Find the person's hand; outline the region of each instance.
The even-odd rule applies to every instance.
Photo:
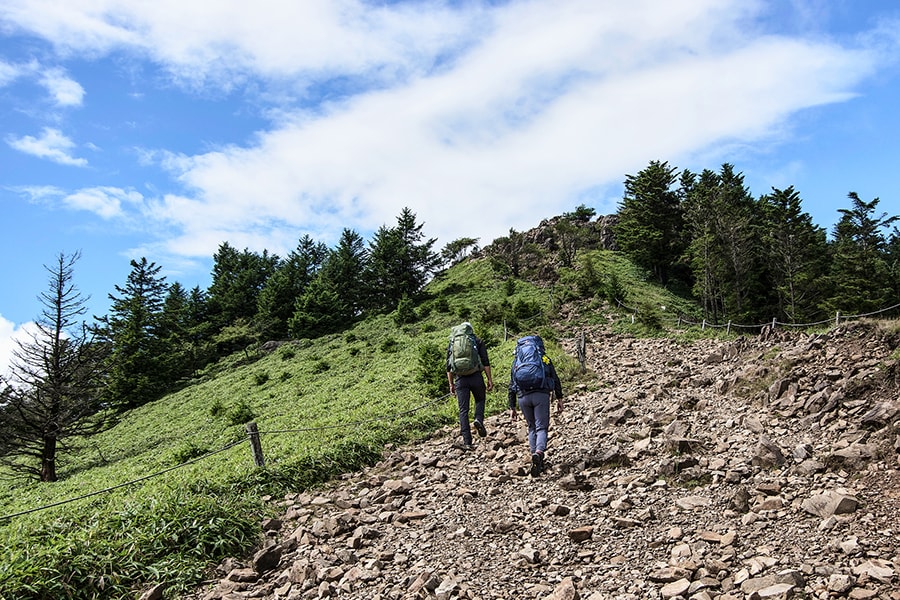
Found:
[[[487,384],[487,391],[491,392],[492,390],[493,392],[494,385],[492,380],[490,379],[488,379]]]
[[[557,413],[560,414],[563,412],[563,407],[564,409],[562,398],[558,398],[560,399],[557,399]]]
[[[456,388],[455,390],[455,385],[451,383],[449,386],[450,392],[450,394],[455,394]]]
[[[517,411],[514,409],[509,409],[509,413],[511,420],[512,421],[516,421],[517,417]]]

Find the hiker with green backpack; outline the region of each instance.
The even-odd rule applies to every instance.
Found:
[[[493,390],[493,382],[487,349],[481,339],[477,338],[470,323],[465,322],[452,328],[447,353],[447,375],[451,394],[456,394],[458,405],[460,432],[462,439],[461,448],[465,450],[473,450],[473,444],[469,415],[473,396],[475,403],[474,426],[479,435],[484,438],[487,434],[484,424],[486,392]],[[488,377],[486,385],[482,372]]]

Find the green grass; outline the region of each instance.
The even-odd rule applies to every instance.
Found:
[[[472,322],[478,335],[488,343],[496,388],[488,397],[487,414],[496,414],[506,408],[506,386],[516,337],[524,333],[541,333],[566,387],[581,379],[580,366],[555,343],[559,333],[549,326],[549,319],[562,301],[577,296],[576,286],[564,280],[551,289],[497,277],[486,260],[474,260],[455,267],[429,283],[427,298],[416,307],[417,321],[398,326],[391,314],[368,318],[346,333],[288,343],[268,354],[253,349],[235,354],[200,373],[193,385],[121,416],[115,426],[60,454],[57,470],[62,480],[49,484],[0,479],[0,517],[43,508],[0,521],[0,537],[8,541],[0,551],[0,599],[61,598],[83,599],[132,597],[145,584],[165,581],[175,593],[188,590],[204,578],[205,571],[225,557],[246,555],[260,542],[259,520],[277,510],[260,499],[313,488],[333,477],[377,461],[386,443],[400,443],[428,435],[446,425],[455,430],[456,402],[445,393],[444,354],[450,327],[465,319]],[[631,294],[649,303],[684,308],[682,299],[646,283],[627,261],[612,253],[599,253],[597,260],[607,272],[614,272]],[[245,425],[250,418],[258,424],[266,467],[254,467]],[[604,320],[610,306],[591,301],[580,314],[584,322]]]

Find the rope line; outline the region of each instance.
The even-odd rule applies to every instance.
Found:
[[[778,326],[789,327],[806,328],[819,326],[847,320],[870,317],[894,310],[900,308],[900,303],[878,310],[870,312],[850,315],[842,315],[838,310],[836,318],[823,320],[809,323],[791,323],[779,321],[774,319],[765,323],[752,325],[735,323],[717,324],[704,321],[700,322],[692,321],[682,316],[678,317],[678,321],[687,325],[714,328],[736,328],[759,329],[773,325]],[[616,298],[616,303],[622,308],[637,314],[639,309],[628,306]]]
[[[216,454],[223,452],[244,441],[240,440],[227,445],[218,450],[209,452],[203,455],[157,472],[126,482],[121,483],[110,487],[46,505],[11,514],[0,516],[0,521],[6,520],[16,517],[88,498],[104,493],[108,493],[117,489],[138,483],[158,476],[204,459]]]
[[[129,481],[74,497],[27,510],[0,516],[0,523],[13,518],[59,506],[81,500],[129,486],[151,479],[218,454],[246,441],[244,438],[218,449],[157,472]],[[258,434],[294,433],[353,427],[384,420],[391,420],[417,412],[428,407],[435,406],[449,397],[449,393],[411,409],[388,415],[347,423],[307,428],[280,430],[262,431]]]
[[[246,440],[240,440],[226,445],[222,448],[148,475],[99,490],[31,509],[0,516],[0,523],[17,517],[81,500],[139,483],[200,461],[230,449]],[[450,397],[449,393],[411,409],[388,415],[346,423],[314,427],[278,430],[260,431],[259,435],[309,432],[354,427],[385,420],[396,419],[436,405]],[[781,322],[774,319],[770,322],[754,325],[730,323],[726,324],[698,323],[679,317],[679,321],[688,325],[718,328],[730,327],[747,328],[761,328],[772,325],[791,327],[810,327],[832,323],[832,319],[803,324]],[[872,312],[841,316],[838,311],[836,321],[868,317],[900,308],[900,303]],[[619,306],[636,314],[638,310],[628,306],[616,299]],[[520,319],[528,321],[541,315]]]

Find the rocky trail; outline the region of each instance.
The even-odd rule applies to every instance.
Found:
[[[531,478],[524,421],[496,415],[485,422],[488,432],[469,453],[453,448],[457,429],[448,427],[416,445],[386,449],[383,461],[314,492],[293,494],[281,500],[283,517],[262,523],[266,542],[251,560],[230,559],[220,564],[216,579],[190,597],[194,600],[283,599],[519,599],[588,600],[662,598],[704,599],[835,598],[900,600],[900,325],[895,322],[852,322],[822,334],[783,332],[731,341],[703,340],[691,343],[615,336],[599,328],[587,333],[587,367],[597,380],[574,388],[564,383],[565,411],[553,418],[545,474]],[[144,598],[162,597],[161,586]],[[574,339],[563,344],[574,355]]]

